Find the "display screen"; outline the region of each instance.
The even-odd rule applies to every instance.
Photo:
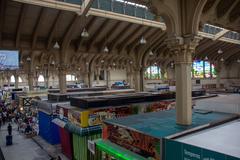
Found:
[[[0,70],[15,70],[19,68],[19,51],[7,50],[0,50]]]

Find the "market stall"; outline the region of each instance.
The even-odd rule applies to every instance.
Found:
[[[221,113],[216,112],[212,112],[204,114],[195,112],[193,112],[193,121],[192,125],[186,126],[177,125],[175,121],[175,117],[176,115],[175,110],[168,110],[170,111],[155,112],[136,115],[126,117],[117,119],[105,120],[104,124],[102,140],[96,141],[97,150],[103,151],[117,159],[120,153],[116,147],[113,154],[113,150],[105,149],[108,144],[114,144],[110,146],[113,147],[116,145],[121,148],[126,149],[132,153],[136,154],[140,156],[144,159],[148,159],[159,160],[164,159],[164,138],[172,139],[180,136],[186,134],[190,133],[195,132],[206,127],[214,126],[220,123],[220,122],[225,123],[226,121],[230,121],[237,118],[237,115]],[[130,159],[126,156],[122,155],[124,160]]]

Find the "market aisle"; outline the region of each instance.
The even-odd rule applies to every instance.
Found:
[[[14,123],[12,132],[13,136],[13,145],[9,146],[6,146],[6,142],[5,137],[7,134],[7,125],[3,126],[2,127],[0,131],[0,146],[4,155],[5,159],[6,160],[49,160],[50,158],[47,153],[38,146],[31,138],[27,138],[23,135],[18,132],[17,129],[17,127]]]

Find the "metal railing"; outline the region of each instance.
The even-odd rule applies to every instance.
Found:
[[[94,0],[94,1],[91,7],[94,8],[108,11],[113,12],[130,16],[141,18],[149,20],[153,20],[155,19],[155,15],[148,10],[147,8],[137,5],[130,4],[126,2],[124,2],[113,0]],[[69,3],[81,5],[82,4],[82,0],[58,0],[61,1]],[[163,22],[163,19],[161,19],[159,20]]]

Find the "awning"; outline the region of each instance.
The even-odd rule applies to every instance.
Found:
[[[57,118],[56,118],[51,121],[60,127],[63,128],[66,126],[66,122],[61,120]]]
[[[147,159],[141,156],[136,154],[136,153],[130,151],[111,142],[107,140],[99,139],[97,140],[95,140],[96,145],[97,149],[102,151],[110,155],[119,160],[147,160]]]

